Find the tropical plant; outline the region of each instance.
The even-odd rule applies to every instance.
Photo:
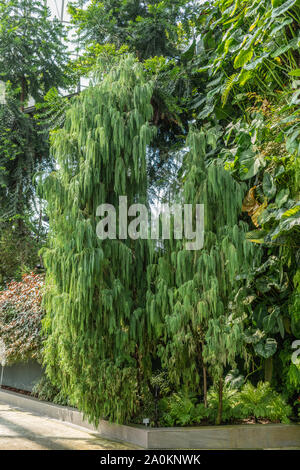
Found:
[[[82,41],[87,44],[95,44],[112,43],[118,48],[125,45],[141,59],[157,56],[175,57],[180,40],[186,40],[191,27],[189,20],[192,13],[191,2],[184,0],[167,0],[163,1],[153,0],[142,2],[138,0],[126,0],[121,3],[114,0],[103,2],[93,0],[86,8],[82,8],[83,1],[74,2],[69,7],[73,23],[77,26]]]
[[[5,85],[4,100],[1,100],[0,113],[0,222],[5,222],[15,215],[19,214],[19,225],[22,225],[22,218],[31,207],[35,196],[33,177],[36,172],[44,170],[52,162],[49,156],[48,137],[38,132],[42,130],[28,112],[23,113],[30,100],[41,101],[51,87],[66,87],[70,82],[66,70],[68,56],[63,42],[65,35],[64,28],[61,22],[50,19],[50,12],[45,3],[38,0],[10,0],[0,2],[0,79]]]
[[[287,422],[292,406],[298,407],[299,363],[292,360],[292,343],[300,334],[300,223],[299,31],[300,13],[298,0],[218,0],[203,3],[186,1],[79,1],[70,6],[71,20],[79,32],[79,57],[69,62],[67,77],[89,76],[91,85],[70,99],[61,97],[58,89],[68,82],[60,82],[65,63],[58,36],[62,30],[56,21],[51,27],[39,0],[14,0],[1,4],[2,24],[8,27],[12,49],[4,36],[0,48],[18,53],[18,30],[12,26],[19,25],[27,40],[35,20],[43,43],[48,26],[57,49],[58,62],[45,60],[49,75],[41,70],[43,46],[21,65],[18,55],[11,70],[2,64],[13,60],[13,55],[3,56],[0,66],[6,85],[6,103],[1,103],[0,120],[1,283],[31,268],[45,228],[41,210],[32,207],[37,195],[32,177],[39,170],[42,191],[47,200],[50,229],[49,243],[43,252],[47,269],[44,330],[46,336],[44,362],[52,385],[41,383],[41,394],[67,396],[96,423],[102,416],[120,422],[139,422],[149,416],[151,424],[182,425],[250,419]],[[138,240],[97,239],[97,208],[102,202],[117,206],[125,194],[129,203],[204,204],[204,244],[202,250],[186,250],[189,233],[180,241],[175,235],[161,243]],[[30,95],[45,101],[37,107],[38,119],[33,120],[22,111]],[[48,152],[47,132],[51,130],[51,159]],[[51,40],[44,48],[52,58]],[[27,48],[36,47],[35,34]],[[37,9],[32,15],[28,8],[31,2]],[[21,6],[25,8],[22,19],[17,15]]]
[[[62,392],[58,387],[54,386],[46,375],[43,375],[41,379],[35,384],[32,390],[32,395],[40,400],[52,402],[52,403],[64,406],[68,406],[72,405],[69,400]]]
[[[189,150],[184,165],[183,180],[184,202],[192,204],[204,204],[205,211],[204,222],[204,247],[198,251],[187,251],[181,241],[174,240],[165,250],[157,264],[152,267],[154,277],[150,279],[147,302],[150,319],[158,334],[165,329],[167,336],[165,344],[160,345],[159,353],[163,366],[168,369],[171,378],[178,386],[181,382],[189,390],[199,393],[201,388],[206,404],[207,382],[207,368],[214,382],[219,388],[219,412],[217,418],[218,425],[222,419],[222,403],[223,373],[228,365],[235,366],[237,357],[241,355],[246,360],[243,336],[245,309],[243,304],[239,299],[245,285],[244,280],[259,254],[245,238],[247,226],[238,222],[244,188],[237,183],[216,159],[210,166],[206,167],[205,157],[216,148],[216,136],[208,131],[191,132],[187,143]],[[224,204],[219,204],[221,198]]]
[[[208,417],[208,410],[203,403],[197,404],[197,398],[191,396],[190,398],[186,393],[173,393],[170,397],[162,399],[159,404],[159,409],[161,414],[160,425],[165,426],[185,426],[200,423]]]
[[[151,98],[152,94],[152,84],[146,82],[141,65],[131,56],[125,56],[103,77],[100,63],[94,84],[73,101],[67,112],[64,127],[52,134],[52,148],[60,168],[51,174],[45,182],[44,189],[48,202],[48,211],[51,229],[49,244],[43,255],[47,273],[48,290],[45,296],[45,306],[47,313],[44,323],[47,339],[45,345],[45,363],[47,373],[54,384],[61,386],[62,391],[75,400],[90,419],[97,421],[104,416],[117,421],[127,421],[139,409],[142,384],[151,373],[151,363],[152,337],[144,306],[146,280],[143,273],[150,256],[147,242],[140,239],[135,241],[123,239],[109,239],[103,240],[97,237],[97,207],[104,202],[119,207],[119,196],[127,195],[129,204],[146,201],[146,148],[153,134],[149,121],[152,116]]]
[[[262,418],[267,418],[274,422],[279,421],[279,422],[288,423],[289,421],[288,417],[291,413],[291,408],[279,394],[272,390],[268,382],[265,383],[259,382],[255,388],[249,381],[242,389],[239,394],[237,400],[246,416],[254,416],[255,419]]]
[[[36,101],[40,101],[46,92],[54,86],[63,86],[68,84],[68,77],[65,73],[65,68],[68,58],[63,42],[66,34],[63,24],[57,19],[50,19],[50,11],[45,2],[37,0],[10,0],[0,2],[0,71],[1,79],[5,82],[10,82],[13,88],[19,90],[20,107],[23,108],[29,97],[33,97]]]
[[[299,335],[298,327],[300,318],[298,277],[299,243],[299,121],[298,117],[299,61],[298,47],[299,39],[299,3],[293,0],[284,2],[237,2],[221,1],[200,5],[197,24],[199,40],[192,59],[194,83],[198,82],[198,88],[191,103],[198,125],[212,126],[219,135],[218,157],[237,182],[247,184],[247,190],[242,207],[242,218],[251,225],[247,238],[254,244],[261,247],[263,265],[258,263],[247,277],[246,288],[239,301],[247,305],[248,317],[246,323],[245,339],[254,364],[256,356],[264,366],[266,380],[272,380],[273,363],[282,347],[284,339],[291,341]],[[257,366],[253,371],[259,378],[262,367]]]
[[[249,382],[239,390],[224,385],[223,392],[223,409],[222,418],[224,423],[229,423],[246,422],[253,418],[257,421],[266,421],[288,423],[292,409],[281,396],[272,389],[268,383],[259,382],[256,388]],[[203,402],[199,403],[198,399],[183,392],[175,393],[160,401],[159,408],[161,414],[160,423],[163,426],[185,426],[204,423],[214,423],[218,414],[219,402],[219,390],[213,387],[208,392],[208,405],[206,408]]]

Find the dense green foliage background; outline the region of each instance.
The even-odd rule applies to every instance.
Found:
[[[297,413],[300,384],[300,361],[292,362],[292,343],[300,337],[300,128],[299,124],[300,62],[300,6],[297,0],[216,0],[211,2],[110,0],[103,2],[93,0],[87,4],[81,1],[70,6],[72,21],[78,32],[82,50],[78,58],[65,65],[63,55],[57,54],[61,76],[73,83],[81,76],[90,76],[90,87],[69,101],[61,97],[54,79],[40,86],[46,99],[39,109],[38,123],[50,133],[51,153],[57,163],[49,177],[40,178],[40,196],[47,200],[47,216],[50,220],[48,239],[42,255],[47,270],[46,283],[44,331],[46,335],[44,360],[50,380],[95,422],[103,417],[122,422],[131,421],[140,422],[147,414],[152,422],[167,425],[230,421],[249,418],[285,421]],[[119,195],[127,195],[130,202],[205,203],[205,240],[203,249],[196,252],[184,250],[184,241],[170,239],[158,247],[145,240],[99,240],[96,235],[96,208],[102,202],[117,205]],[[10,140],[6,140],[4,125],[0,159],[23,152],[18,140],[25,127],[14,128],[13,154]],[[34,216],[26,216],[33,206],[29,202],[22,214],[29,237],[34,238]],[[7,278],[8,262],[1,261],[0,269]],[[8,260],[8,244],[4,243],[2,260]],[[42,166],[49,167],[49,155],[46,151]],[[34,126],[33,119],[26,117],[29,126]],[[18,109],[20,119],[25,119],[22,109]],[[1,186],[7,195],[8,182]],[[7,103],[0,110],[8,113]]]
[[[33,268],[39,261],[37,253],[45,234],[42,222],[42,203],[36,192],[35,178],[37,173],[52,169],[54,163],[49,150],[48,133],[43,124],[33,117],[32,100],[36,102],[42,101],[52,87],[66,87],[70,82],[70,77],[66,69],[68,58],[64,44],[65,30],[61,22],[50,19],[50,12],[44,1],[28,0],[0,1],[0,79],[4,86],[0,107],[0,239],[1,248],[0,284],[20,275],[27,269]]]

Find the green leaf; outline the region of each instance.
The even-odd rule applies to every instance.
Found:
[[[261,342],[264,335],[264,333],[259,329],[257,329],[254,333],[248,330],[247,329],[244,333],[244,339],[247,344],[257,344]]]
[[[298,69],[295,69],[289,72],[289,75],[292,76],[300,77],[300,68],[296,68]]]
[[[240,374],[238,369],[233,369],[226,375],[225,379],[225,383],[232,389],[238,389],[244,384],[245,380],[244,376]]]
[[[300,90],[298,90],[294,92],[292,97],[290,105],[291,104],[300,104],[299,98],[300,92]],[[292,119],[295,119],[295,114],[293,114]]]
[[[286,52],[291,49],[295,49],[298,48],[298,38],[295,38],[292,40],[286,45],[281,46],[274,51],[271,55],[272,58],[278,57]]]
[[[271,234],[272,238],[274,239],[283,234],[283,232],[287,232],[296,227],[300,226],[300,215],[299,217],[295,217],[286,219],[281,221],[277,227]]]
[[[283,321],[281,316],[278,316],[277,321],[280,334],[283,339],[284,337],[284,333],[285,331]]]
[[[264,326],[263,325],[264,319],[268,314],[267,308],[265,304],[258,304],[255,308],[253,312],[253,318],[255,321],[257,327],[261,330],[263,330]]]
[[[235,69],[241,67],[242,67],[250,61],[253,55],[253,49],[246,50],[242,49],[241,49],[239,53],[236,57],[234,61],[234,67]]]
[[[225,84],[225,88],[222,94],[222,105],[224,106],[226,103],[230,92],[232,88],[236,82],[238,77],[238,74],[233,74],[227,79]]]
[[[274,27],[270,33],[270,34],[273,38],[277,33],[279,31],[284,27],[291,23],[292,23],[293,19],[291,18],[287,18],[281,23],[280,23]]]
[[[240,86],[244,86],[247,81],[252,77],[252,72],[248,70],[242,70],[242,71],[239,77],[239,82]]]
[[[195,52],[196,46],[196,41],[193,41],[193,42],[189,48],[181,54],[181,59],[183,62],[187,62],[193,58]]]
[[[257,174],[261,168],[265,166],[266,162],[257,155],[250,149],[249,149],[241,153],[240,160],[241,168],[239,174],[241,180],[246,180],[251,178]]]
[[[266,235],[268,232],[265,230],[261,229],[257,229],[246,233],[246,238],[249,240],[254,240],[252,239],[259,240],[263,240]]]
[[[254,349],[257,354],[266,359],[272,356],[276,352],[277,348],[277,343],[275,339],[273,338],[268,338],[264,341],[262,341],[257,344],[254,345]]]
[[[283,165],[280,165],[275,171],[275,178],[277,178],[282,175],[285,171],[285,169]]]
[[[280,312],[279,308],[277,306],[271,313],[266,315],[263,320],[263,330],[267,333],[277,333],[279,329],[278,326],[278,319]]]
[[[279,209],[283,204],[284,204],[287,202],[289,195],[289,189],[287,188],[283,189],[282,188],[278,194],[277,194],[276,198],[275,203]]]
[[[284,13],[289,9],[295,4],[297,0],[289,0],[280,6],[274,9],[273,9],[271,17],[274,18],[278,16],[283,14]]]
[[[214,110],[214,104],[212,105],[206,105],[202,111],[198,114],[197,118],[199,119],[203,119],[209,116]]]
[[[264,59],[270,56],[270,52],[265,52],[259,57],[258,57],[254,60],[245,66],[245,69],[250,70],[255,69],[257,65],[258,65],[263,62]]]
[[[282,214],[282,217],[291,217],[296,214],[296,213],[300,211],[300,203],[297,204],[297,205],[289,209]]]
[[[275,196],[276,192],[276,185],[275,185],[273,177],[267,172],[264,173],[263,182],[263,190],[265,195],[270,199],[271,199]]]

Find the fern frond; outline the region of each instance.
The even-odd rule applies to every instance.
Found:
[[[238,74],[236,73],[234,74],[232,74],[227,80],[225,85],[225,89],[222,95],[222,106],[225,106],[226,102],[227,104],[228,97],[234,85],[235,78],[236,78]]]

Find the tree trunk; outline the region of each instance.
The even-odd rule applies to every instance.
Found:
[[[25,93],[26,83],[25,77],[22,77],[21,82],[21,93],[20,100],[21,104],[20,106],[21,112],[24,112]]]
[[[274,358],[270,357],[265,360],[265,382],[267,382],[271,383],[273,370],[273,359]]]
[[[216,425],[220,425],[222,421],[223,402],[223,381],[222,377],[219,381],[218,388],[218,411],[216,421]]]
[[[206,368],[203,364],[203,389],[204,403],[206,409],[207,407],[207,373]]]

